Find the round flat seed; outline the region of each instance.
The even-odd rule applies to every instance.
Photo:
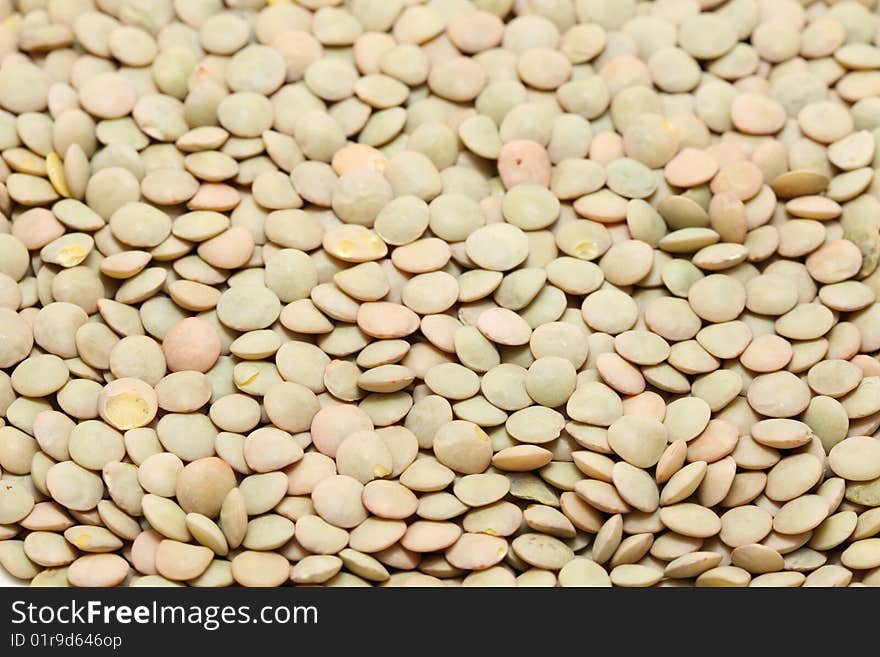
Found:
[[[31,330],[27,323],[15,312],[6,308],[0,308],[0,334],[3,338],[0,348],[0,363],[5,367],[13,366],[23,360],[31,350],[34,340]]]
[[[880,564],[880,540],[876,539],[865,539],[852,543],[841,555],[841,562],[845,567],[861,570],[869,568],[873,568]]]
[[[102,587],[117,586],[123,582],[129,572],[129,564],[121,557],[115,554],[95,554],[80,557],[71,563],[67,572],[67,578],[72,585],[78,587]]]
[[[387,245],[371,230],[362,226],[354,225],[343,225],[335,229],[326,232],[323,239],[324,249],[333,256],[348,262],[365,262],[382,258],[387,252]]]
[[[598,290],[587,296],[584,301],[581,308],[583,316],[588,325],[593,329],[614,335],[632,328],[637,319],[638,309],[633,299],[618,289],[607,288]]]
[[[749,585],[751,578],[750,574],[747,570],[734,566],[718,566],[700,574],[696,581],[696,586],[701,587],[745,587]]]
[[[771,530],[773,520],[768,512],[756,506],[742,506],[728,511],[721,516],[721,531],[719,537],[724,543],[732,548],[736,548],[758,542],[764,539]]]
[[[520,559],[533,566],[550,570],[559,570],[575,557],[569,547],[557,539],[546,535],[530,533],[521,535],[514,540],[511,545],[514,552]]]
[[[710,14],[700,14],[690,17],[682,23],[679,39],[682,48],[694,57],[702,59],[714,59],[726,53],[736,42],[737,35],[732,25],[724,21],[721,17]]]
[[[663,576],[663,572],[657,569],[639,564],[626,564],[615,567],[610,574],[611,582],[614,586],[625,587],[649,587],[659,582]]]
[[[492,453],[491,443],[488,435],[476,425],[467,421],[455,420],[440,427],[435,434],[433,444],[435,454],[440,462],[452,469],[463,474],[476,474],[484,471],[491,461]]]
[[[730,106],[730,115],[733,125],[743,133],[754,135],[767,135],[774,134],[783,128],[786,117],[785,109],[779,103],[768,97],[755,94],[744,93],[736,96]]]
[[[654,260],[654,253],[650,246],[644,242],[637,240],[626,240],[612,245],[599,261],[599,265],[607,281],[619,286],[632,285],[645,278],[651,270]]]
[[[243,551],[232,560],[232,574],[236,582],[243,586],[250,587],[276,587],[287,581],[290,575],[290,562],[280,554],[271,552]]]
[[[507,542],[502,538],[486,534],[465,532],[461,535],[452,546],[447,549],[445,553],[446,558],[453,567],[465,569],[485,569],[497,564],[507,556],[509,548]]]
[[[806,170],[793,170],[779,175],[770,182],[771,188],[779,197],[790,198],[821,193],[828,187],[829,177],[821,172]]]
[[[608,445],[627,462],[639,468],[648,468],[656,464],[667,445],[667,431],[663,424],[653,419],[636,415],[625,415],[608,426]]]
[[[122,435],[110,427],[99,421],[89,420],[78,425],[71,431],[68,445],[70,456],[77,464],[92,470],[100,470],[108,463],[121,460],[124,455],[125,451]]]
[[[414,552],[431,552],[447,548],[456,542],[461,535],[461,530],[455,523],[431,521],[417,521],[409,526],[401,540],[401,545],[405,548]]]
[[[531,471],[549,463],[552,458],[552,452],[537,446],[529,445],[518,445],[501,450],[493,456],[492,462],[495,467],[503,470],[512,471]]]
[[[19,394],[32,397],[45,397],[60,389],[68,381],[69,371],[63,360],[53,355],[47,354],[39,356],[33,356],[21,362],[13,371],[10,380],[13,389]]]
[[[0,484],[0,520],[5,524],[15,523],[20,521],[30,514],[34,506],[34,498],[30,491],[23,486],[13,481],[8,481]]]
[[[116,238],[122,242],[133,247],[155,247],[168,237],[171,231],[171,219],[162,211],[152,206],[137,202],[131,202],[123,205],[112,214],[109,222],[110,228]]]
[[[745,306],[746,298],[746,291],[741,283],[731,277],[718,274],[713,274],[695,282],[688,291],[688,301],[695,313],[705,320],[715,323],[729,321],[737,318]]]
[[[178,475],[176,483],[176,496],[185,512],[199,513],[213,519],[219,512],[227,493],[235,486],[235,478],[231,468],[221,459],[214,457],[206,457],[188,463]]]
[[[112,426],[122,431],[145,426],[153,420],[158,410],[158,398],[155,390],[145,382],[134,378],[121,378],[114,381],[104,387],[98,397],[98,411],[103,419]]]
[[[489,339],[498,344],[509,346],[516,346],[528,343],[532,333],[532,329],[523,318],[512,311],[505,308],[493,308],[480,314],[477,325],[481,333]]]
[[[850,511],[845,511],[829,516],[814,532],[809,544],[812,549],[828,550],[841,544],[853,535],[858,522],[856,514]]]
[[[366,333],[374,337],[385,339],[402,338],[416,331],[419,327],[419,318],[412,310],[404,306],[387,302],[368,302],[360,305],[357,312],[357,324]]]
[[[664,175],[668,183],[676,187],[695,187],[708,182],[714,177],[718,170],[718,162],[704,151],[692,148],[684,148],[664,166]]]
[[[281,469],[300,460],[304,454],[301,447],[289,433],[270,427],[263,427],[249,434],[244,446],[244,457],[249,467],[258,472],[269,472]]]
[[[623,407],[619,396],[609,387],[599,382],[589,382],[578,386],[567,403],[566,410],[570,418],[578,421],[605,427],[610,426],[623,415]],[[649,422],[643,423],[641,419],[626,420],[626,424],[643,424],[650,429],[653,425]],[[660,442],[659,438],[651,443],[656,448],[656,443]],[[654,427],[651,433],[658,434],[658,430]],[[623,444],[628,443],[624,436]],[[620,432],[625,436],[626,432]]]
[[[539,444],[549,442],[556,439],[564,427],[565,419],[561,414],[551,409],[540,406],[532,406],[515,412],[507,420],[505,427],[510,435],[518,441],[533,444]]]
[[[46,476],[46,485],[52,497],[66,508],[77,511],[88,511],[95,508],[103,495],[103,483],[99,477],[91,472],[71,461],[64,461],[50,467]]]
[[[603,567],[592,560],[580,557],[576,557],[567,563],[559,572],[559,585],[563,587],[610,587],[612,583],[610,577]]]
[[[159,545],[156,552],[156,570],[163,576],[172,580],[187,580],[194,579],[204,573],[214,557],[214,553],[208,547],[191,545],[171,540],[162,540]]]
[[[672,530],[680,534],[697,538],[706,538],[714,535],[721,531],[722,523],[718,516],[710,509],[691,503],[683,503],[666,507],[660,509],[660,516],[662,523]]]
[[[769,417],[782,418],[794,417],[806,409],[810,401],[810,394],[808,386],[796,376],[788,372],[777,372],[756,377],[750,386],[747,393],[750,406],[757,412]]]
[[[788,502],[781,507],[773,521],[773,529],[783,534],[797,534],[811,530],[818,526],[828,516],[828,504],[823,498],[817,495],[805,495]]]
[[[807,424],[795,420],[785,419],[767,419],[756,423],[751,429],[751,436],[760,444],[776,448],[790,448],[802,446],[811,440],[811,429]]]
[[[823,470],[821,461],[810,453],[792,455],[783,459],[773,467],[767,475],[765,494],[771,499],[775,501],[787,502],[805,493],[818,483],[822,476]]]
[[[688,553],[674,559],[668,563],[665,569],[665,576],[673,578],[685,578],[697,576],[714,568],[719,565],[723,557],[720,553],[704,551],[697,551]]]
[[[380,517],[390,519],[404,519],[414,514],[418,504],[418,500],[410,490],[395,482],[389,481],[375,480],[370,482],[364,487],[362,497],[364,506],[372,513]]]
[[[337,449],[336,456],[338,470],[343,475],[349,475],[364,485],[375,478],[382,478],[391,474],[392,466],[392,459],[391,454],[382,438],[374,431],[363,431],[355,433],[344,439]]]
[[[852,436],[838,443],[831,449],[828,455],[828,465],[834,473],[850,481],[865,481],[872,480],[880,476],[880,460],[879,443],[875,438],[864,436]]]
[[[466,253],[470,259],[482,268],[494,271],[506,271],[515,267],[524,261],[529,251],[527,236],[521,229],[512,224],[496,223],[479,228],[466,237]]]
[[[647,513],[655,511],[659,505],[659,491],[652,477],[646,472],[625,462],[620,462],[614,465],[612,476],[613,482],[622,498],[632,507]]]

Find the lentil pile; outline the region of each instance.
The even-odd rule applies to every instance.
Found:
[[[0,565],[35,586],[369,586],[880,586],[880,180],[880,23],[875,2],[786,0],[297,0],[0,0]]]

